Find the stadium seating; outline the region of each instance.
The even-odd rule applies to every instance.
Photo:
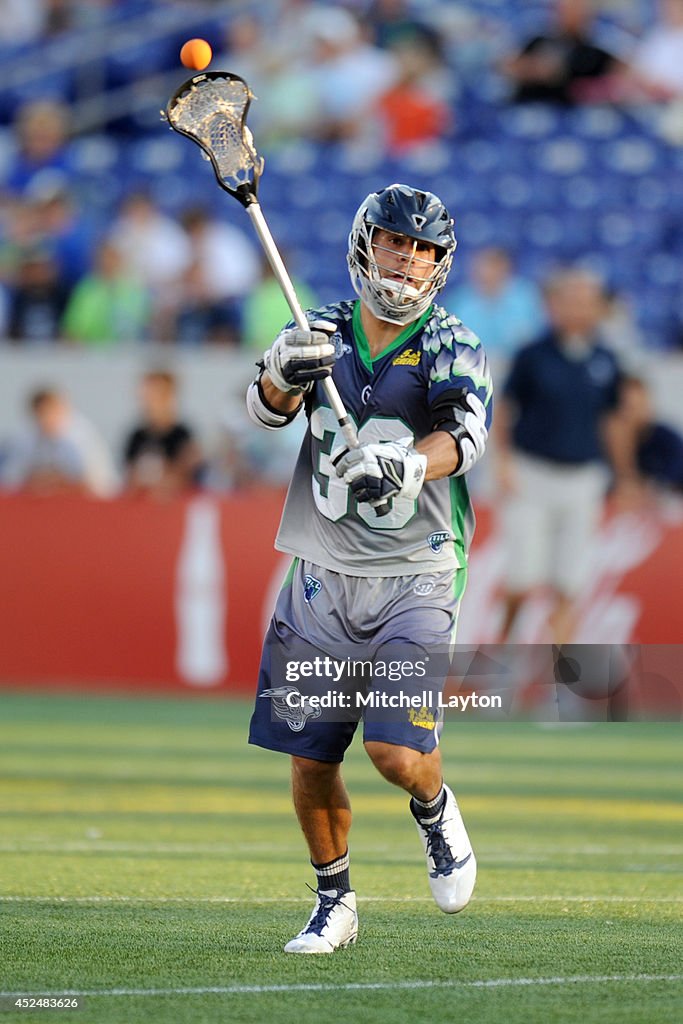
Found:
[[[655,122],[641,111],[594,105],[568,111],[540,104],[509,106],[491,86],[491,75],[463,82],[457,105],[455,131],[443,141],[399,156],[296,141],[266,154],[266,169],[261,188],[262,201],[277,240],[291,253],[301,274],[324,300],[349,293],[344,251],[351,217],[362,196],[391,180],[404,180],[436,190],[453,211],[459,243],[456,272],[466,269],[476,248],[495,243],[510,248],[523,271],[541,277],[559,261],[582,259],[604,269],[612,286],[626,291],[653,346],[678,345],[678,294],[683,247],[683,152],[657,135]],[[130,190],[146,186],[164,209],[176,214],[190,203],[203,202],[218,214],[245,226],[238,204],[219,198],[211,169],[193,145],[167,131],[157,116],[167,93],[149,95],[149,111],[93,134],[82,134],[73,144],[74,190],[93,218],[104,225]],[[181,80],[177,60],[178,39],[192,33],[220,40],[231,5],[202,3],[169,5],[129,0],[99,10],[98,33],[110,32],[104,86],[117,89],[136,83],[142,74],[168,75],[172,85]],[[39,95],[41,89],[68,99],[77,98],[82,65],[66,59],[93,25],[52,39],[42,51],[43,75],[7,76],[12,84],[0,104],[0,122],[8,121],[19,97]],[[508,0],[471,0],[467,7],[477,15],[504,23],[512,38],[526,36],[548,15],[545,2],[515,4]],[[38,51],[25,46],[0,48],[11,69]],[[629,4],[628,18],[637,27],[651,10],[649,0]],[[0,137],[0,175],[11,154],[12,140],[6,128]],[[151,32],[143,51],[129,43],[142,22]],[[425,16],[444,7],[441,0],[422,3]]]

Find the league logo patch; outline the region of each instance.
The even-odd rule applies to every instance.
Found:
[[[409,720],[411,724],[417,727],[429,730],[434,730],[436,722],[433,713],[424,705],[418,710],[411,708],[408,715]]]
[[[266,689],[258,696],[271,698],[272,709],[277,717],[286,722],[290,729],[294,732],[301,732],[304,728],[308,719],[315,719],[321,716],[322,711],[320,707],[309,708],[304,704],[305,699],[296,686],[284,685],[279,687]],[[287,700],[288,695],[295,695],[296,699],[291,698]]]
[[[437,531],[430,534],[427,539],[428,544],[431,550],[435,553],[440,553],[444,544],[451,539],[451,534],[446,531]]]
[[[304,599],[306,603],[310,603],[322,589],[322,583],[310,574],[306,574],[304,578]]]
[[[398,365],[419,366],[421,358],[421,353],[411,348],[409,348],[399,355],[392,361],[392,365],[396,366]]]

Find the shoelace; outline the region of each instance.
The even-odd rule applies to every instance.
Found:
[[[443,833],[444,821],[438,821],[430,825],[422,825],[422,827],[427,833],[427,852],[433,860],[436,872],[443,872],[452,867],[455,859],[448,843]]]
[[[335,907],[340,905],[351,911],[351,909],[343,900],[343,895],[336,897],[321,893],[306,883],[308,888],[317,896],[319,904],[314,914],[309,921],[304,933],[313,933],[321,935],[324,928],[328,923],[328,918],[330,913]]]

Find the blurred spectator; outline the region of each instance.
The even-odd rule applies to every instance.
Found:
[[[6,443],[0,471],[1,484],[4,490],[29,492],[44,495],[72,492],[91,494],[98,497],[110,497],[117,487],[116,475],[109,451],[93,425],[84,417],[73,409],[63,394],[55,388],[44,388],[29,395],[28,406],[31,422],[29,426]]]
[[[362,20],[368,24],[369,32],[378,46],[386,49],[407,39],[413,40],[420,37],[435,53],[439,48],[439,36],[432,27],[416,17],[406,0],[371,0]]]
[[[137,341],[143,340],[148,337],[151,314],[150,290],[132,274],[125,264],[121,252],[109,241],[104,241],[97,250],[95,268],[77,284],[70,296],[63,319],[63,332],[68,339],[93,346],[106,345],[114,342]]]
[[[69,181],[63,171],[43,170],[34,175],[24,195],[34,214],[34,233],[41,243],[49,248],[58,266],[60,279],[70,288],[90,269],[93,245],[90,225],[77,207],[69,186]]]
[[[190,266],[192,255],[190,242],[183,228],[172,218],[163,213],[146,193],[136,192],[127,196],[112,227],[110,239],[121,254],[125,265],[130,274],[151,290],[153,306],[153,332],[156,337],[168,339],[172,334],[173,310],[175,298],[171,291],[177,280]]]
[[[45,35],[49,37],[58,35],[72,28],[79,22],[81,8],[89,6],[97,6],[97,4],[84,4],[70,0],[47,0],[46,4],[47,10],[47,20],[45,28]]]
[[[623,467],[628,440],[625,429],[613,412],[619,407],[621,374],[615,355],[599,341],[599,328],[605,307],[601,280],[583,270],[571,269],[557,273],[548,283],[546,293],[550,329],[540,339],[521,349],[513,360],[496,412],[495,433],[497,442],[496,467],[503,506],[503,528],[507,557],[505,614],[501,640],[508,639],[522,603],[532,589],[544,584],[551,588],[554,606],[550,624],[553,642],[562,643],[572,641],[575,598],[588,579],[592,543],[602,509],[607,480],[605,454],[615,467]],[[611,418],[613,425],[605,437],[605,424]]]
[[[239,343],[241,335],[241,302],[259,279],[259,258],[254,248],[243,232],[228,223],[212,219],[202,207],[192,207],[183,214],[181,221],[191,245],[191,261],[174,288],[178,309],[176,328],[177,340],[182,343],[197,344],[204,342]]]
[[[17,46],[35,41],[41,38],[45,30],[47,22],[47,7],[46,0],[3,0],[0,10],[0,43],[4,46]]]
[[[61,336],[61,321],[68,295],[68,290],[59,275],[59,269],[50,251],[39,244],[28,248],[20,259],[10,290],[8,323],[7,328],[11,340],[29,343],[55,341]]]
[[[42,170],[33,178],[22,198],[10,198],[5,207],[4,231],[0,248],[0,277],[5,283],[9,309],[7,331],[12,338],[37,341],[51,340],[59,336],[60,323],[70,289],[89,266],[90,242],[89,234],[64,189],[65,179],[62,171]]]
[[[70,129],[68,107],[57,101],[44,99],[26,103],[19,111],[14,125],[19,148],[10,164],[4,183],[6,188],[17,194],[24,193],[38,174],[47,170],[60,172],[67,177],[71,171],[71,159],[68,138]]]
[[[197,484],[201,468],[201,457],[191,429],[178,418],[178,385],[174,374],[163,370],[154,370],[145,374],[141,383],[140,396],[142,415],[140,424],[132,430],[124,445],[124,459],[126,470],[126,485],[129,491],[138,494],[147,494],[159,497],[171,497],[193,489]]]
[[[248,11],[239,12],[227,25],[225,54],[215,56],[215,66],[231,68],[248,82],[257,99],[249,110],[249,121],[261,146],[270,147],[308,133],[316,118],[317,100],[308,79],[306,28],[310,14],[310,5],[299,0],[286,0],[269,12],[270,16]],[[272,39],[277,39],[278,45],[272,46]]]
[[[546,322],[546,318],[540,289],[533,282],[515,274],[511,256],[505,249],[489,247],[479,251],[474,257],[468,281],[446,293],[443,304],[450,309],[482,339],[490,356],[509,356],[523,344],[536,337]]]
[[[382,118],[385,146],[390,154],[399,153],[415,145],[435,140],[443,136],[451,126],[452,120],[447,100],[450,92],[447,85],[448,74],[442,63],[445,81],[439,81],[438,69],[442,58],[440,50],[429,35],[398,35],[389,50],[397,62],[396,82],[380,96],[376,108]]]
[[[531,38],[517,55],[509,57],[502,62],[500,69],[514,87],[513,100],[517,102],[544,101],[567,105],[587,99],[601,99],[599,88],[601,81],[609,93],[611,86],[609,78],[620,66],[616,56],[597,45],[593,39],[594,6],[592,0],[554,0],[554,27]]]
[[[628,98],[661,102],[683,96],[683,0],[658,0],[658,20],[645,33],[635,47],[628,70],[626,86]]]
[[[26,253],[35,245],[34,215],[29,205],[15,197],[5,197],[0,222],[0,278],[3,294],[3,337],[7,334],[9,327],[9,312],[12,290],[19,276],[19,270]]]
[[[629,376],[622,385],[622,400],[614,423],[611,427],[624,431],[628,442],[622,449],[625,455],[624,463],[620,468],[620,481],[630,481],[636,494],[644,482],[649,482],[658,487],[683,494],[683,436],[670,425],[659,420],[656,416],[650,391],[642,380]]]
[[[644,359],[643,350],[643,335],[635,319],[631,304],[623,295],[611,287],[605,291],[605,311],[599,327],[601,340],[615,352],[625,372],[639,372]]]
[[[245,300],[243,311],[243,344],[261,354],[291,319],[291,312],[277,280],[274,275],[265,254],[262,260],[262,280],[251,289]],[[304,282],[292,277],[293,285],[303,310],[317,308],[318,303],[314,294]],[[285,253],[281,253],[287,266],[291,262]]]
[[[191,248],[186,233],[174,219],[161,212],[148,194],[136,191],[125,198],[119,214],[112,228],[111,237],[114,245],[118,248],[131,272],[153,287],[169,284],[188,266],[191,258]]]
[[[363,117],[397,80],[398,68],[395,57],[363,40],[359,24],[353,16],[342,8],[316,7],[311,12],[308,31],[313,50],[309,78],[310,89],[318,104],[316,123],[311,128],[315,136],[326,141],[342,141],[362,135],[370,127]]]

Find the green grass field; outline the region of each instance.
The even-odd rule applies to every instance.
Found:
[[[679,725],[611,724],[545,729],[529,724],[448,722],[442,743],[448,779],[458,795],[481,866],[475,897],[465,913],[448,918],[430,900],[422,854],[404,796],[375,775],[357,738],[345,772],[356,815],[352,836],[352,881],[358,893],[361,929],[357,946],[328,957],[287,957],[281,947],[304,924],[313,901],[305,883],[314,881],[289,803],[287,759],[245,745],[248,706],[234,702],[60,697],[1,693],[0,698],[0,986],[3,1009],[12,1005],[7,993],[85,993],[82,1011],[0,1012],[0,1021],[57,1020],[111,1024],[198,1022],[422,1022],[678,1024],[683,1018],[681,730]]]

